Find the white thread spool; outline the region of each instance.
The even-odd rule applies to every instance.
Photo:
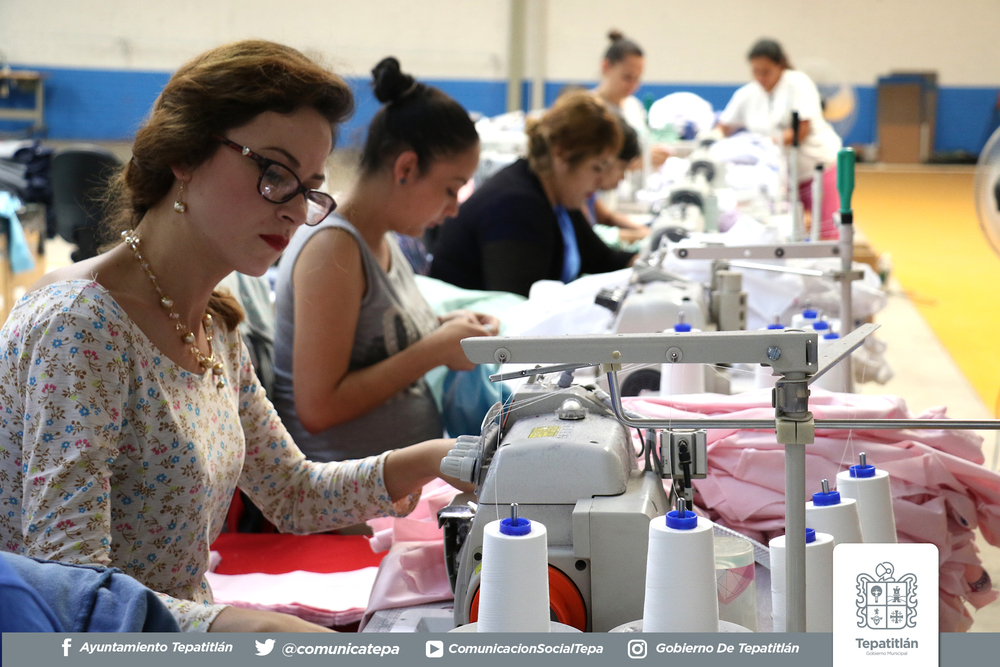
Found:
[[[806,524],[818,532],[831,535],[834,539],[835,544],[863,542],[860,518],[856,500],[852,498],[843,499],[838,491],[829,491],[828,482],[824,478],[823,482],[823,491],[812,495],[813,500],[806,503]]]
[[[860,457],[860,465],[852,465],[849,470],[837,474],[837,488],[843,498],[852,498],[856,500],[860,517],[862,533],[865,543],[896,543],[897,539],[892,500],[890,477],[886,471],[877,469],[872,465],[867,464],[866,457],[863,452]]]
[[[847,377],[846,372],[847,366],[842,359],[814,382],[814,386],[830,391],[843,393],[847,391]],[[839,339],[839,335],[834,333],[827,322],[820,320],[813,324],[814,330],[819,334],[818,343],[818,351],[821,356],[823,351]]]
[[[643,621],[643,632],[719,632],[719,616],[712,522],[682,509],[683,516],[678,516],[679,511],[670,511],[666,517],[657,517],[650,522]]]
[[[549,590],[546,528],[541,522],[518,518],[516,527],[511,525],[511,518],[490,522],[484,529],[483,552],[478,623],[478,632],[550,632]]]
[[[806,562],[806,632],[832,632],[833,626],[832,608],[833,580],[833,555],[834,539],[829,534],[819,533],[807,527]],[[771,572],[772,611],[774,632],[785,632],[787,627],[786,610],[787,593],[785,589],[785,536],[780,536],[769,541]]]
[[[666,363],[661,365],[661,372],[660,395],[664,397],[673,395],[686,394],[696,394],[705,393],[705,364],[679,363]],[[692,329],[691,325],[682,321],[666,331],[679,333],[694,332],[701,332],[697,329]]]
[[[773,389],[779,376],[773,375],[773,369],[769,366],[763,366],[758,364],[754,370],[754,387],[760,389],[764,388],[769,389]],[[784,330],[785,326],[779,322],[779,316],[775,316],[775,322],[769,325],[763,330]]]

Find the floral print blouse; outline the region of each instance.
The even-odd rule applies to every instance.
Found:
[[[378,517],[409,513],[416,504],[417,495],[392,503],[382,481],[386,454],[361,460],[320,464],[308,461],[287,435],[257,380],[238,332],[217,332],[214,343],[224,366],[225,388],[219,389],[210,373],[199,375],[182,369],[161,353],[100,284],[78,279],[55,283],[25,295],[0,331],[0,550],[66,562],[115,566],[161,594],[185,630],[204,631],[224,607],[212,604],[212,593],[204,576],[209,564],[210,545],[221,531],[236,486],[244,490],[280,530],[300,534],[324,531]]]

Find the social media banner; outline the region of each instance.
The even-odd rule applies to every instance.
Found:
[[[0,661],[4,666],[129,667],[196,667],[249,667],[313,665],[388,667],[507,667],[518,664],[547,667],[651,667],[672,665],[754,667],[826,667],[832,665],[832,635],[827,633],[693,634],[444,634],[440,633],[332,634],[38,634],[4,633]],[[940,637],[941,665],[993,665],[1000,654],[1000,634],[947,634]],[[910,667],[907,659],[878,656],[884,664]],[[929,631],[918,636],[921,647],[929,645]]]

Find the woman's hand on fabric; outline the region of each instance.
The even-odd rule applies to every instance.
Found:
[[[444,365],[453,370],[472,370],[477,365],[468,360],[460,344],[461,340],[465,338],[485,336],[491,335],[492,331],[486,329],[475,317],[470,318],[464,317],[455,317],[444,321],[440,327],[425,338],[434,345],[440,365]]]
[[[641,240],[649,234],[650,228],[643,226],[631,228],[621,228],[619,231],[619,240],[625,244],[631,244]]]
[[[671,155],[671,150],[667,147],[663,145],[653,145],[650,150],[650,161],[653,168],[658,168],[664,164]]]
[[[494,336],[499,330],[500,320],[492,315],[461,309],[447,313],[439,318],[439,322],[444,323],[456,319],[461,318],[471,323],[477,323],[483,326],[487,331],[491,331]]]
[[[476,318],[478,322],[489,334],[494,336],[499,334],[500,326],[500,321],[497,317],[488,314],[475,312],[473,314]]]
[[[288,614],[274,612],[253,610],[230,606],[222,610],[211,624],[208,632],[265,632],[269,633],[280,632],[317,633],[334,631]]]
[[[471,311],[463,309],[459,309],[457,310],[451,311],[443,315],[438,318],[440,323],[444,323],[456,319],[464,319],[471,322],[476,322],[475,314]]]

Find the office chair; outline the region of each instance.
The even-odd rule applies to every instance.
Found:
[[[56,221],[56,230],[63,239],[79,247],[70,256],[76,262],[93,257],[104,240],[101,235],[101,226],[107,213],[104,199],[105,187],[122,163],[110,151],[97,146],[81,145],[60,150],[53,155],[50,172]]]

